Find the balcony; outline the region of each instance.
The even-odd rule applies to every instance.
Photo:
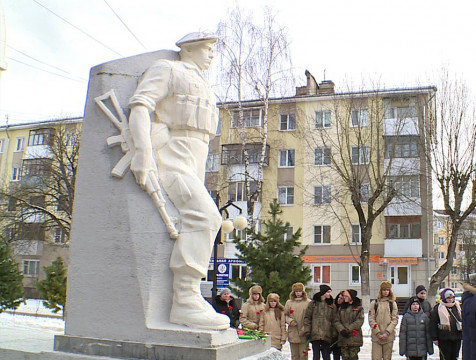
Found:
[[[419,135],[418,122],[418,117],[406,117],[404,118],[386,118],[384,121],[384,136],[393,136],[414,135]]]
[[[246,144],[243,149],[242,144],[230,144],[222,145],[221,164],[227,166],[241,164],[245,164],[245,151],[248,156],[248,160],[249,164],[258,164],[261,156],[262,146],[264,146],[260,143],[252,143]],[[264,165],[269,165],[269,145],[267,145],[265,155],[264,161]]]
[[[386,207],[385,212],[385,216],[418,216],[422,214],[421,198],[403,198],[405,199],[394,198],[390,204]]]
[[[422,239],[385,239],[384,253],[384,257],[422,257]]]
[[[43,253],[43,241],[37,240],[18,240],[13,242],[13,250],[15,255],[27,255],[25,256],[42,255]]]

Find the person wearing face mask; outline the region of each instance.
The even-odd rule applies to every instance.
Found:
[[[265,308],[264,299],[262,295],[262,288],[258,285],[253,285],[249,290],[249,297],[245,304],[243,304],[240,314],[240,322],[244,328],[252,330],[257,330],[259,327],[259,323],[260,317]]]
[[[286,318],[286,322],[288,325],[288,340],[290,344],[291,354],[292,360],[308,360],[308,342],[306,336],[301,333],[301,329],[303,325],[305,312],[308,305],[311,301],[308,297],[303,284],[299,282],[292,285],[292,290],[286,303],[284,311]]]
[[[392,356],[393,343],[395,339],[395,328],[398,322],[398,308],[396,302],[396,298],[392,290],[392,284],[387,281],[383,281],[380,286],[380,289],[376,299],[371,302],[368,315],[368,319],[371,330],[372,348],[372,360],[390,360]]]
[[[440,351],[440,360],[457,360],[460,351],[462,335],[462,314],[460,305],[455,299],[455,295],[453,290],[449,288],[445,288],[440,292],[441,302],[432,309],[430,319],[430,333],[434,344],[438,346]]]
[[[334,326],[334,322],[336,311],[336,307],[333,302],[332,289],[327,285],[320,285],[320,291],[315,294],[312,301],[308,306],[305,313],[304,319],[303,334],[307,336],[311,341],[313,352],[313,360],[319,360],[322,352],[322,360],[330,360],[330,355],[331,351],[330,347],[332,339],[332,335]]]

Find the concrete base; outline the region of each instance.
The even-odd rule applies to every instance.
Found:
[[[56,351],[68,353],[88,355],[87,359],[91,359],[90,356],[97,356],[118,359],[175,360],[173,359],[188,360],[237,360],[264,352],[270,348],[270,341],[254,340],[242,340],[229,344],[219,346],[197,347],[193,342],[188,345],[156,344],[152,343],[145,343],[99,339],[62,335],[56,335],[54,347]]]

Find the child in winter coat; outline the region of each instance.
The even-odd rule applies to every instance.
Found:
[[[242,307],[239,320],[243,327],[252,330],[257,330],[259,326],[259,322],[260,316],[264,310],[265,306],[264,302],[264,298],[262,295],[262,288],[258,285],[253,285],[249,290],[249,297],[245,304]]]
[[[433,354],[433,344],[431,340],[429,325],[429,319],[425,312],[422,309],[420,300],[418,297],[414,297],[411,301],[411,305],[406,314],[404,314],[400,328],[399,339],[399,351],[400,355],[405,356],[411,360],[421,360],[425,358],[427,354]]]
[[[259,330],[262,332],[269,333],[271,336],[271,346],[279,350],[281,350],[283,344],[285,344],[287,337],[286,326],[284,312],[284,307],[279,301],[279,294],[271,293],[267,296],[267,300],[264,312],[261,314],[259,322]]]
[[[305,335],[300,332],[303,325],[304,317],[308,304],[312,301],[308,298],[303,284],[299,282],[292,285],[292,290],[285,305],[285,310],[286,322],[288,325],[288,340],[290,344],[291,356],[291,360],[308,360],[308,342]]]
[[[371,330],[372,350],[372,360],[390,360],[392,356],[393,343],[395,339],[395,328],[398,322],[398,310],[395,296],[392,290],[392,284],[386,280],[381,283],[377,299],[371,302],[368,315],[368,319]]]
[[[362,326],[364,322],[364,311],[361,305],[361,300],[357,296],[357,291],[352,289],[344,291],[344,302],[337,312],[335,322],[335,327],[339,335],[339,344],[341,348],[342,358],[345,360],[358,360],[358,354],[363,343]]]
[[[456,360],[459,355],[461,345],[462,333],[462,311],[459,304],[455,299],[455,295],[452,289],[446,288],[440,292],[441,300],[432,310],[430,317],[430,331],[433,343],[439,347],[440,356],[440,360]]]
[[[319,360],[322,352],[322,360],[330,360],[330,355],[331,351],[330,347],[334,328],[334,321],[336,313],[336,305],[334,305],[332,295],[331,296],[332,290],[328,285],[322,284],[320,287],[320,291],[313,296],[313,301],[309,304],[305,313],[304,322],[303,333],[310,338],[313,350],[313,360]]]

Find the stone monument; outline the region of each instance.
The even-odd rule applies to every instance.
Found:
[[[55,337],[55,350],[73,353],[121,358],[154,359],[238,359],[265,351],[270,345],[259,341],[239,341],[226,316],[216,313],[200,293],[200,281],[207,269],[215,235],[221,224],[221,217],[203,184],[209,137],[214,135],[217,123],[214,97],[201,72],[210,66],[216,36],[203,33],[191,33],[177,42],[182,51],[163,50],[105,63],[91,69],[84,120],[74,209],[68,285],[65,335]]]

